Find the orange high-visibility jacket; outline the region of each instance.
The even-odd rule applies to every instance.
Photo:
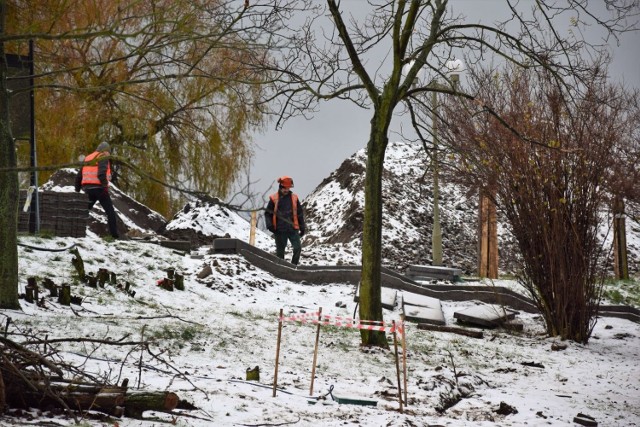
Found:
[[[291,192],[292,208],[293,226],[296,231],[300,229],[298,218],[298,196]],[[279,197],[279,192],[275,192],[277,193],[271,195],[270,198],[274,205],[272,220],[274,230],[277,229],[277,217]]]
[[[99,177],[99,163],[83,166],[82,171],[82,185],[101,185]],[[96,151],[88,155],[84,159],[85,163],[89,163],[97,157],[101,157],[109,154],[106,152],[100,152]],[[106,172],[107,186],[111,179],[111,172],[110,163],[111,162],[107,161],[107,168]]]

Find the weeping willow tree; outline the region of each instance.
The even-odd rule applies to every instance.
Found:
[[[33,79],[37,108],[37,137],[40,166],[55,168],[95,149],[99,142],[108,140],[115,155],[126,161],[120,171],[119,185],[143,202],[165,214],[181,204],[170,189],[194,190],[224,197],[232,184],[236,173],[249,159],[248,133],[261,121],[261,105],[256,102],[263,87],[255,82],[270,78],[267,71],[253,72],[246,63],[256,57],[266,57],[270,40],[263,35],[277,32],[282,23],[269,18],[276,7],[273,2],[258,11],[247,2],[224,0],[163,0],[145,1],[99,0],[51,1],[9,0],[0,2],[0,308],[18,308],[18,259],[17,255],[18,169],[16,142],[9,126],[8,105],[15,94],[7,89],[7,62],[3,52],[26,55],[29,40],[34,41],[36,70],[26,78]]]
[[[217,0],[198,1],[168,0],[137,2],[107,0],[66,2],[36,2],[17,0],[10,3],[9,32],[22,33],[22,44],[15,43],[17,50],[23,50],[28,37],[35,38],[37,140],[40,164],[65,164],[93,151],[99,142],[106,141],[112,145],[112,154],[122,158],[136,169],[136,173],[115,163],[120,188],[145,204],[166,215],[183,205],[181,194],[161,185],[166,183],[178,188],[195,189],[225,198],[238,173],[247,163],[251,155],[250,134],[262,121],[254,100],[261,91],[254,75],[242,68],[250,45],[253,53],[260,50],[255,39],[259,33],[240,32],[237,28],[247,12],[242,3]],[[49,176],[44,172],[40,177],[45,181]]]

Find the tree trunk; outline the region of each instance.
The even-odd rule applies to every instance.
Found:
[[[125,416],[140,419],[143,412],[148,410],[165,411],[170,411],[176,408],[179,402],[178,396],[172,392],[129,392],[126,394],[125,405]]]
[[[123,412],[122,407],[125,401],[125,396],[124,391],[116,388],[112,390],[103,390],[97,393],[87,392],[73,392],[66,394],[60,394],[67,405],[73,409],[98,411],[107,414],[117,416],[122,416]]]
[[[17,165],[15,146],[10,130],[8,94],[6,85],[7,65],[5,58],[4,43],[0,42],[0,308],[9,309],[20,309],[18,298],[18,265],[17,242],[18,199],[18,175],[15,169]],[[0,36],[5,33],[6,10],[7,2],[0,2]]]
[[[4,414],[6,407],[6,398],[5,385],[4,383],[2,370],[0,370],[0,414]]]
[[[372,120],[372,127],[368,147],[365,183],[365,195],[364,218],[362,242],[362,268],[360,288],[360,306],[359,310],[360,318],[364,320],[382,321],[381,280],[382,214],[382,176],[384,168],[384,157],[388,142],[387,131],[388,125],[381,125],[380,115],[376,114]],[[380,332],[361,330],[361,339],[362,345],[370,345],[384,347],[388,346],[385,334]]]
[[[51,382],[52,378],[36,380],[32,378],[25,383],[22,378],[8,376],[13,383],[7,385],[7,389],[10,393],[7,397],[7,402],[11,408],[21,408],[36,407],[42,409],[49,407],[62,408],[63,403],[73,410],[92,410],[115,416],[122,416],[124,412],[122,407],[125,402],[126,387],[105,387],[97,385]]]

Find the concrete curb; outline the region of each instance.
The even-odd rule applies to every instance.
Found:
[[[332,283],[348,283],[354,285],[354,292],[360,280],[361,266],[357,265],[341,266],[296,266],[267,252],[238,239],[220,238],[214,240],[212,249],[213,253],[233,253],[241,255],[255,266],[268,272],[281,279],[318,285]],[[465,301],[476,300],[484,303],[503,305],[518,310],[530,313],[538,313],[537,307],[532,300],[509,289],[497,286],[469,286],[453,284],[445,285],[420,284],[400,274],[385,267],[381,267],[382,277],[382,286],[436,298],[441,300],[458,301]],[[598,315],[602,317],[610,317],[623,318],[640,324],[640,310],[627,306],[600,306]]]

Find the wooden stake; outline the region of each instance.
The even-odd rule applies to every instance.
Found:
[[[624,201],[616,196],[613,206],[613,244],[614,266],[614,272],[616,279],[629,280],[627,247],[626,235],[625,212]]]
[[[316,334],[313,362],[311,377],[310,394],[311,397],[313,394],[314,383],[317,358],[319,342],[319,337],[321,325],[322,313],[322,308],[320,306],[318,316],[318,322]]]
[[[276,352],[275,369],[274,373],[273,392],[273,397],[277,396],[276,395],[277,382],[278,372],[278,368],[280,348],[281,340],[282,325],[283,309],[281,308],[279,313],[277,341]]]
[[[496,206],[493,202],[487,190],[481,190],[479,198],[478,260],[478,273],[480,277],[492,278],[494,279],[498,278],[498,251],[497,228],[497,219]]]
[[[405,315],[401,313],[401,323],[402,337],[401,341],[403,357],[403,374],[404,396],[404,400],[405,406],[408,405],[407,390],[407,373],[406,354],[407,350],[406,343]]]
[[[257,225],[257,211],[252,211],[251,213],[250,226],[250,231],[249,244],[253,246],[255,245],[256,223]]]
[[[400,369],[399,365],[398,350],[396,330],[396,325],[395,320],[392,321],[393,331],[393,335],[395,354],[395,360],[397,375],[398,391],[399,407],[399,411],[402,415],[403,411],[403,407],[402,392],[400,377]]]

